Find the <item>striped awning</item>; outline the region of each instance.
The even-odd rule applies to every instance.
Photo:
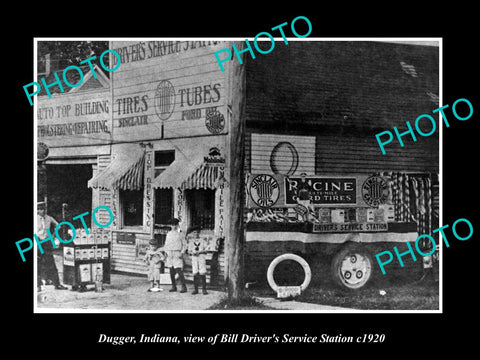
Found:
[[[93,188],[113,189],[132,190],[140,190],[143,186],[143,179],[145,156],[145,151],[137,145],[135,147],[131,147],[126,151],[116,154],[115,159],[102,171],[101,171],[88,181],[88,187]]]
[[[224,175],[224,171],[218,166],[213,166],[207,163],[204,163],[182,183],[181,188],[184,189],[215,189],[219,187],[225,180]]]
[[[178,157],[169,167],[153,180],[152,185],[154,188],[205,189],[216,189],[224,182],[223,171],[221,171],[219,166],[213,166],[210,164],[205,162],[203,156],[201,158],[199,155],[189,158],[178,152]]]

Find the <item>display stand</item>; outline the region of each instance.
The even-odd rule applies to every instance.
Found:
[[[87,285],[100,282],[110,284],[110,279],[111,253],[110,246],[111,232],[103,229],[95,229],[88,234],[82,229],[78,229],[76,238],[73,242],[63,247],[63,282],[72,286],[72,290],[86,290]]]

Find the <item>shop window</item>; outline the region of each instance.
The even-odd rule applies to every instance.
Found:
[[[168,151],[155,151],[154,158],[155,172],[154,176],[156,177],[162,173],[175,159],[175,152],[174,150]]]
[[[171,219],[174,217],[173,200],[174,194],[172,189],[155,189],[155,224],[163,225],[170,224]],[[175,159],[175,150],[169,150],[167,151],[155,151],[154,161],[155,169],[155,177],[159,176]]]
[[[155,189],[155,224],[165,225],[170,223],[171,219],[174,217],[173,210],[173,189]]]
[[[197,190],[190,190],[186,191],[187,202],[187,206],[189,214],[189,227],[199,227],[202,229],[209,229],[213,231],[215,223],[215,191],[206,189],[207,190],[199,189]]]
[[[140,190],[120,190],[120,202],[122,210],[123,227],[134,226],[143,226],[143,189]]]

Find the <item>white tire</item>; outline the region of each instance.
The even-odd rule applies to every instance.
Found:
[[[286,253],[275,258],[270,264],[267,271],[267,279],[270,286],[276,293],[279,287],[276,283],[273,277],[274,271],[277,265],[281,262],[287,260],[291,260],[295,261],[301,265],[304,271],[305,275],[304,281],[300,286],[302,292],[307,288],[311,280],[311,270],[309,264],[301,257],[297,255],[289,253]]]

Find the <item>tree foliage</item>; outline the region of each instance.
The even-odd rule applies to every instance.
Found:
[[[96,59],[91,62],[100,66],[100,56],[109,46],[108,41],[38,41],[37,46],[37,50],[39,65],[39,69],[44,63],[45,55],[50,53],[50,56],[52,71],[64,68],[71,65],[79,65],[80,62],[95,55]],[[104,65],[109,66],[108,56],[104,56]]]

